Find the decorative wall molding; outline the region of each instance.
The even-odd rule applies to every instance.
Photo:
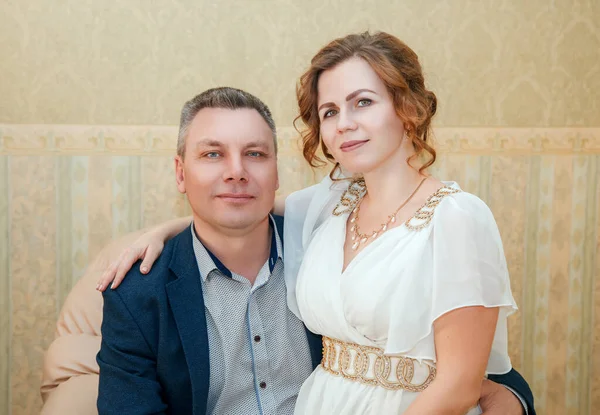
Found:
[[[0,155],[56,155],[60,154],[77,155],[173,155],[176,148],[177,126],[141,126],[113,125],[54,125],[0,124]],[[594,128],[473,128],[465,127],[449,128],[434,128],[434,145],[438,152],[456,154],[534,154],[538,153],[547,154],[600,153],[600,127]],[[299,150],[298,132],[292,127],[283,127],[278,130],[280,147],[285,153]]]

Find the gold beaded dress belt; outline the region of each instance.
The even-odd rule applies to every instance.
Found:
[[[380,348],[345,342],[323,336],[323,356],[321,364],[324,370],[336,376],[341,376],[347,379],[365,384],[382,387],[391,390],[397,390],[402,389],[413,392],[420,392],[426,389],[435,377],[436,373],[435,367],[419,362],[414,359],[398,356],[386,356]],[[417,373],[418,383],[413,383],[415,376],[415,363],[417,366]]]

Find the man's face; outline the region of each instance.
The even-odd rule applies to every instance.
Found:
[[[279,186],[276,156],[272,130],[258,112],[252,109],[236,109],[206,108],[199,111],[191,123],[186,140],[184,159],[177,155],[175,161],[178,191],[186,194],[193,211],[195,221],[201,221],[216,228],[241,231],[255,226],[266,219],[274,203],[275,193]]]

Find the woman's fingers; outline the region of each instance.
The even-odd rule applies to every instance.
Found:
[[[149,245],[147,249],[143,260],[140,266],[140,271],[142,274],[146,274],[150,272],[152,266],[162,251],[164,244],[157,244],[158,246],[153,245]]]

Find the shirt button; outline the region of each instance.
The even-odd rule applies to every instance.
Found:
[[[262,382],[259,384],[260,388],[265,389],[267,385],[265,382]]]
[[[257,335],[254,337],[254,341],[256,342],[260,342],[261,338],[259,335]]]

